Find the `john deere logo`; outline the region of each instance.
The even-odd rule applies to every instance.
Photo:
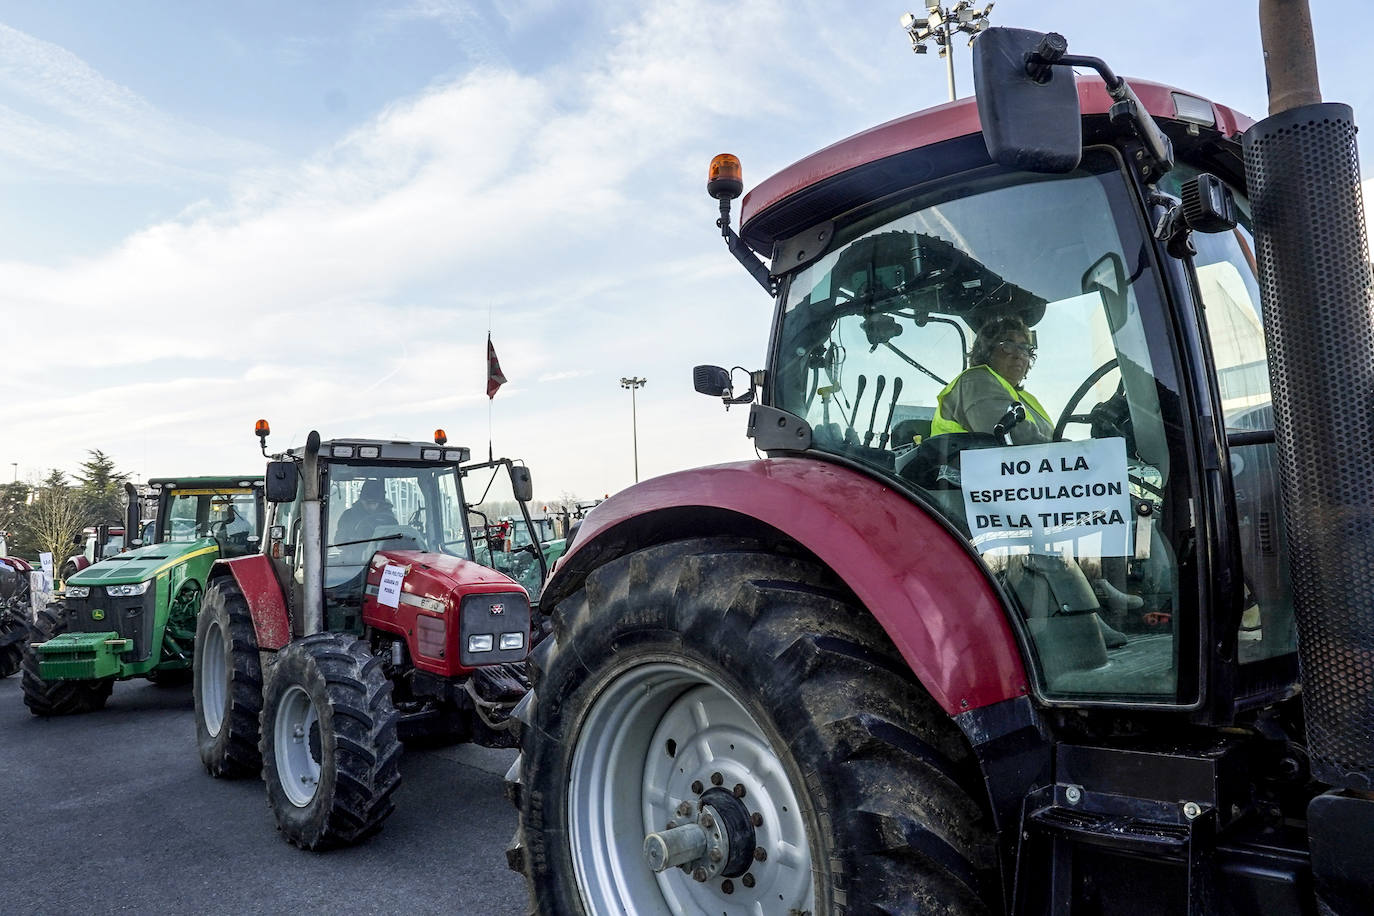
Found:
[[[92,612],[92,619],[96,621],[104,620],[105,614],[104,609],[93,609]]]

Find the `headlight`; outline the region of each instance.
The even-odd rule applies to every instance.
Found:
[[[134,584],[114,585],[106,586],[105,589],[108,596],[113,597],[129,597],[141,595],[147,591],[153,580],[147,580],[143,582]]]
[[[501,650],[511,650],[523,648],[524,644],[524,632],[501,633],[499,645]]]
[[[87,586],[73,585],[66,588],[66,596],[72,598],[88,598],[91,589]]]
[[[473,653],[491,651],[493,647],[493,634],[474,634],[469,637],[468,644],[468,651]]]

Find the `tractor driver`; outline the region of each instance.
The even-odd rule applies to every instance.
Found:
[[[334,541],[337,544],[362,540],[370,538],[376,528],[383,525],[396,525],[397,521],[391,505],[385,497],[382,481],[368,478],[364,483],[357,500],[343,512],[339,520]]]
[[[937,407],[931,430],[932,436],[960,432],[991,432],[1006,414],[1010,402],[1020,401],[1026,417],[1010,429],[1011,445],[1021,446],[1051,442],[1054,426],[1040,402],[1021,386],[1037,356],[1029,328],[1019,316],[1004,316],[989,320],[978,331],[969,356],[969,367],[937,395]],[[1011,578],[1026,585],[1013,590],[1039,596],[1023,599],[1032,615],[1044,613],[1048,598],[1062,610],[1093,611],[1107,608],[1119,614],[1142,607],[1142,598],[1122,591],[1104,577],[1090,583],[1076,563],[1068,563],[1056,555],[1033,555],[1014,559]],[[1127,637],[1098,617],[1107,648],[1118,648],[1127,644]],[[1125,578],[1118,562],[1104,562],[1104,570]]]
[[[1006,413],[1010,401],[1020,401],[1025,409],[1025,419],[1010,429],[1011,445],[1026,445],[1050,442],[1054,425],[1039,401],[1021,387],[1037,356],[1029,330],[1021,317],[1003,316],[989,321],[979,329],[969,355],[969,367],[939,393],[931,435],[960,432],[990,432]]]

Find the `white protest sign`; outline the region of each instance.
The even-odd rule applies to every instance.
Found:
[[[379,585],[377,598],[379,603],[385,606],[395,608],[399,607],[403,581],[406,571],[406,567],[387,564],[383,570]]]
[[[1066,553],[1078,557],[1129,556],[1131,505],[1124,439],[1118,437],[1000,448],[963,450],[960,457],[965,511],[974,545],[982,553],[1005,550]]]
[[[53,555],[49,552],[43,552],[39,554],[41,568],[45,584],[44,591],[52,591],[54,582],[54,572]]]

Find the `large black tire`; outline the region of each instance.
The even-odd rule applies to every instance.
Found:
[[[399,716],[391,700],[391,684],[384,674],[382,659],[370,652],[366,643],[343,633],[321,633],[295,640],[279,653],[265,691],[261,731],[262,770],[270,805],[284,840],[307,850],[320,850],[353,844],[377,832],[394,809],[392,795],[400,783],[399,760],[402,751],[397,732]]]
[[[201,759],[210,775],[219,778],[251,777],[260,773],[259,725],[263,696],[263,684],[256,634],[249,609],[239,586],[232,577],[223,577],[212,582],[203,599],[197,621],[195,649],[192,669],[193,697],[197,744]]]
[[[530,656],[535,688],[522,712],[521,754],[506,790],[520,811],[520,824],[507,856],[512,867],[524,871],[537,912],[564,914],[640,912],[685,912],[982,913],[998,907],[996,847],[978,766],[960,732],[923,690],[877,623],[827,571],[809,559],[740,538],[684,540],[644,549],[607,564],[554,608],[555,630]],[[687,824],[703,812],[686,804],[713,806],[704,826],[729,822],[730,850],[723,869],[701,881],[671,866],[655,876],[643,858],[645,834]]]
[[[18,607],[11,609],[0,609],[0,678],[8,677],[20,669],[26,645],[29,640],[30,628]]]
[[[103,708],[113,689],[113,679],[91,680],[46,680],[40,676],[37,655],[26,641],[24,648],[21,683],[25,704],[34,716],[49,717],[78,714],[95,711]],[[44,642],[66,631],[65,607],[59,602],[50,605],[39,613],[32,630],[29,642]]]

